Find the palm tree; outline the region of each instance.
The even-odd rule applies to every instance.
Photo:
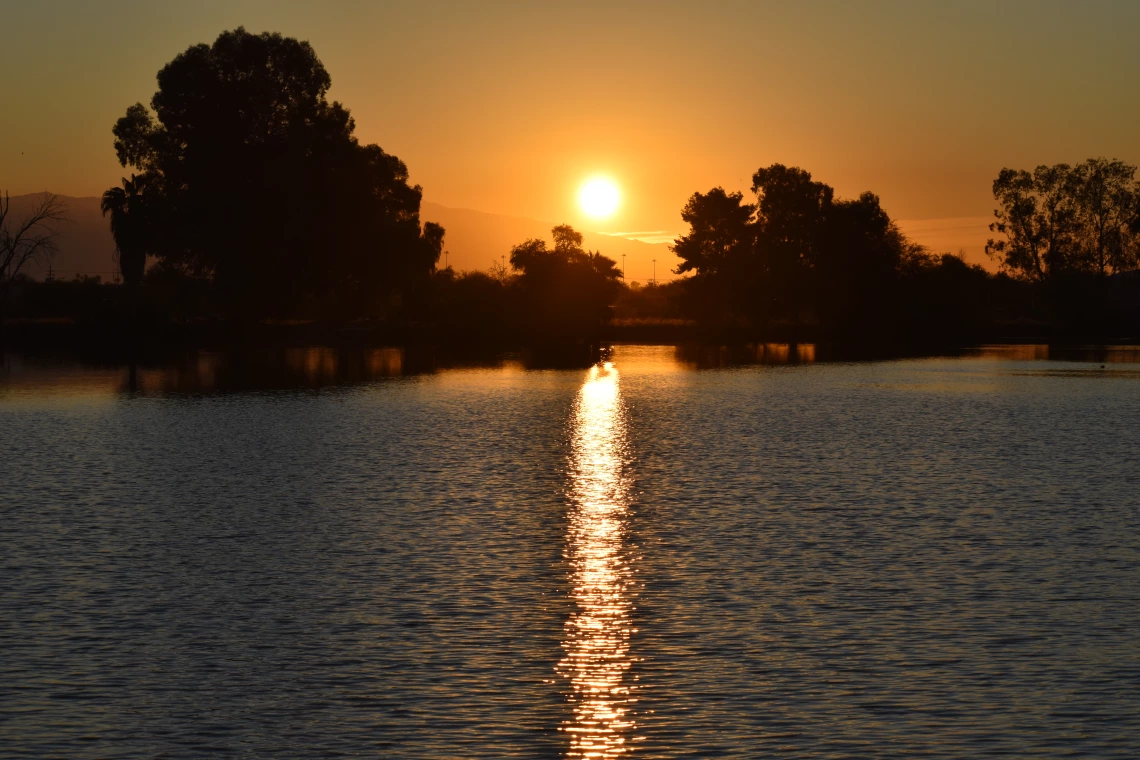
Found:
[[[132,174],[130,179],[123,178],[121,187],[112,187],[103,194],[100,206],[104,216],[110,214],[110,228],[116,244],[120,271],[129,293],[132,320],[135,314],[139,286],[143,278],[150,240],[151,229],[146,192],[149,177],[145,175],[137,176]]]

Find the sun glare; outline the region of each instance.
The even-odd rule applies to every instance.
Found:
[[[603,218],[612,215],[619,205],[620,195],[618,188],[611,180],[603,178],[594,178],[587,181],[580,189],[578,200],[583,211],[588,215],[595,218]]]

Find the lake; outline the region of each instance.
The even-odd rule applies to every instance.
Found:
[[[842,363],[821,361],[813,346],[768,345],[729,349],[618,345],[590,367],[552,368],[518,358],[447,364],[398,349],[347,352],[318,348],[243,356],[198,352],[144,368],[6,356],[0,376],[0,756],[92,758],[301,757],[501,758],[582,757],[1138,757],[1140,745],[1140,348],[1057,352],[1043,346],[982,347],[949,357]]]

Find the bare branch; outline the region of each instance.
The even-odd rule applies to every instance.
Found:
[[[53,194],[45,193],[27,216],[18,222],[13,222],[10,211],[10,199],[6,191],[0,202],[0,310],[6,300],[8,292],[13,282],[28,263],[47,261],[58,249],[56,242],[58,224],[67,220],[66,207],[59,197]]]

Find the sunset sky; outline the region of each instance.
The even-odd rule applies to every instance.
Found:
[[[993,177],[1003,166],[1024,167],[1103,155],[1140,163],[1140,3],[848,3],[844,4],[590,3],[499,4],[218,2],[188,4],[3,2],[4,117],[0,121],[0,186],[15,194],[46,190],[69,195],[97,195],[123,175],[111,147],[110,127],[131,103],[150,101],[158,69],[185,48],[238,25],[310,40],[333,78],[332,96],[353,110],[359,137],[403,158],[430,203],[574,225],[597,231],[672,235],[685,229],[678,214],[689,194],[718,185],[747,191],[752,171],[773,161],[802,166],[846,197],[871,189],[915,237],[940,249],[966,248],[971,260],[980,261]],[[622,202],[614,216],[602,222],[586,219],[577,202],[579,185],[595,174],[609,177],[621,188]]]

